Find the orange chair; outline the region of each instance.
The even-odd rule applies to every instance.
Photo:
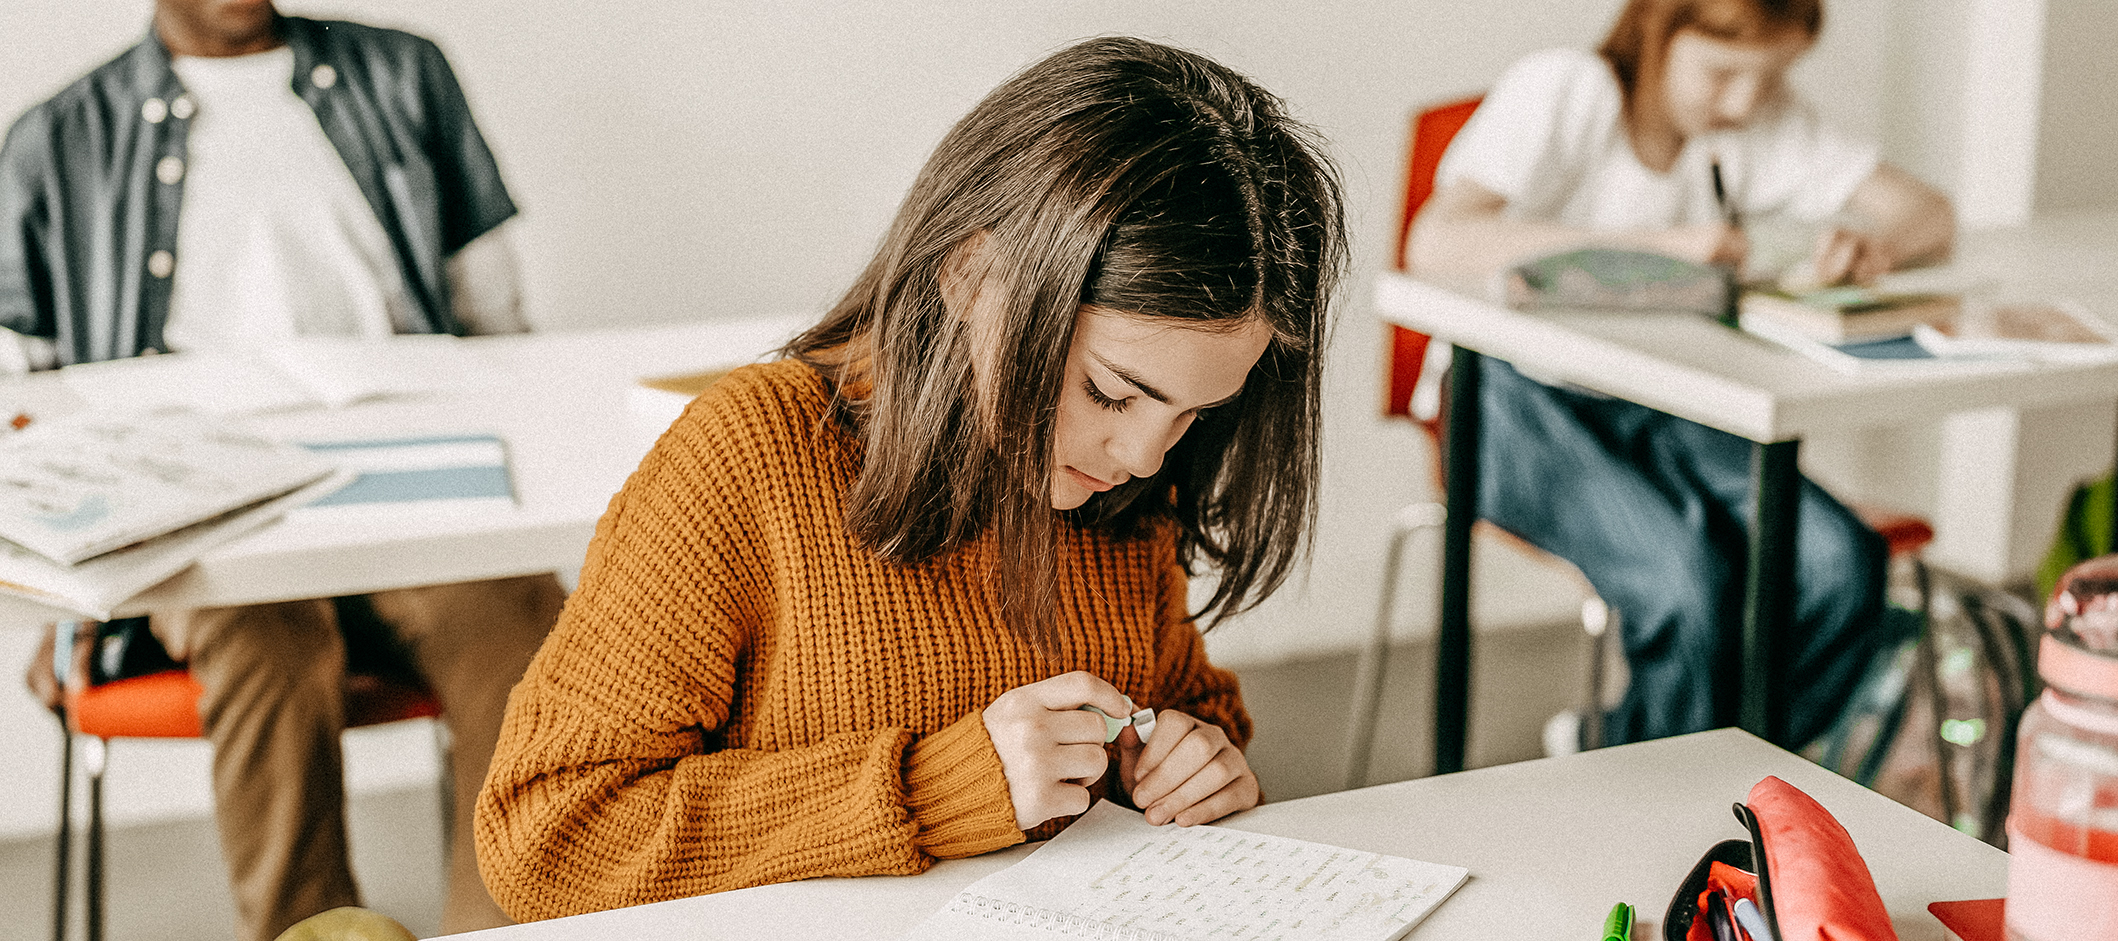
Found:
[[[185,669],[171,669],[82,688],[66,682],[72,658],[73,626],[62,623],[57,634],[52,667],[65,688],[64,705],[58,712],[62,735],[59,821],[54,876],[54,941],[65,941],[71,874],[71,814],[74,744],[77,737],[83,738],[87,780],[88,824],[86,855],[86,936],[89,941],[102,941],[104,921],[104,850],[102,786],[110,738],[200,738],[205,735],[197,704],[204,690]],[[345,689],[346,728],[356,728],[418,718],[438,719],[442,708],[430,690],[392,678],[356,673],[347,675]],[[443,759],[441,790],[445,822],[453,807],[447,761]],[[444,733],[436,723],[437,743]]]
[[[1448,524],[1443,504],[1423,503],[1405,507],[1395,519],[1386,555],[1383,591],[1375,628],[1361,658],[1354,688],[1346,787],[1365,785],[1382,688],[1400,554],[1412,534]],[[1435,770],[1439,774],[1462,769],[1468,729],[1469,638],[1449,631],[1448,606],[1468,607],[1468,558],[1445,559],[1443,630],[1437,642],[1435,736]],[[1475,96],[1416,111],[1410,124],[1401,217],[1391,257],[1391,267],[1403,272],[1413,223],[1424,203],[1432,196],[1438,167],[1448,146],[1483,100]],[[1432,340],[1431,336],[1392,324],[1386,326],[1389,355],[1384,414],[1414,419],[1444,458],[1434,468],[1444,490],[1448,485],[1446,468],[1455,461],[1475,460],[1475,455],[1444,455],[1444,416],[1417,416],[1412,409]],[[1915,569],[1924,619],[1929,580],[1918,553],[1935,537],[1931,525],[1918,517],[1871,507],[1852,506],[1865,523],[1884,537],[1892,560],[1906,559]],[[1592,748],[1600,734],[1604,647],[1619,614],[1602,603],[1584,580],[1583,628],[1593,639],[1585,720]],[[1545,554],[1495,526],[1487,529],[1533,553]],[[1863,765],[1863,776],[1872,779],[1875,768]]]

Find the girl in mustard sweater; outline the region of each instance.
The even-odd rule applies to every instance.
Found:
[[[476,816],[480,868],[496,899],[517,919],[537,919],[806,877],[920,873],[936,859],[974,855],[1049,836],[1098,796],[1132,803],[1154,824],[1196,825],[1255,805],[1259,791],[1241,751],[1250,729],[1233,676],[1208,664],[1195,624],[1247,609],[1275,589],[1294,565],[1314,517],[1324,307],[1343,265],[1341,206],[1334,170],[1274,97],[1206,58],[1133,39],[1100,39],[1065,49],[1002,84],[949,133],[923,169],[880,250],[848,294],[778,362],[738,370],[699,398],[659,441],[600,520],[576,593],[513,697]],[[1146,743],[1129,728],[1106,750],[1103,720],[1083,705],[1117,716],[1151,706],[1159,722]],[[1193,609],[1186,574],[1200,567],[1217,575],[1212,595]]]

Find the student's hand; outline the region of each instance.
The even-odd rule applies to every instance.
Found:
[[[1085,812],[1092,802],[1088,790],[1108,769],[1108,756],[1104,749],[1106,726],[1103,716],[1079,709],[1092,704],[1112,716],[1127,716],[1132,710],[1130,701],[1111,684],[1086,672],[1075,671],[1007,691],[982,712],[983,721],[1003,767],[1019,827],[1026,831],[1052,818]]]
[[[1747,256],[1749,247],[1746,235],[1742,230],[1717,221],[1710,224],[1678,227],[1662,232],[1653,247],[1665,254],[1702,264],[1740,267]]]
[[[1131,728],[1120,735],[1120,773],[1135,806],[1141,809],[1149,823],[1159,825],[1173,821],[1181,826],[1203,824],[1258,804],[1259,785],[1244,756],[1220,727],[1174,710],[1158,710],[1151,740],[1142,746]]]
[[[1809,263],[1818,286],[1850,283],[1868,284],[1895,267],[1895,260],[1881,241],[1869,235],[1846,228],[1833,227],[1821,233]]]

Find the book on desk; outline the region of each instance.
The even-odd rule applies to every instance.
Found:
[[[230,424],[185,411],[133,413],[91,411],[37,423],[0,441],[0,537],[66,566],[203,521],[309,484],[330,474],[333,464],[303,449],[255,435]]]
[[[190,566],[200,555],[286,515],[353,521],[364,515],[412,512],[428,518],[515,511],[517,502],[505,441],[494,434],[468,434],[290,444],[252,436],[224,420],[182,412],[118,414],[95,411],[35,424],[0,443],[0,590],[105,621],[130,598]]]
[[[1739,307],[1743,318],[1774,322],[1823,343],[1834,344],[1909,336],[1917,325],[1954,322],[1964,308],[1961,295],[1939,292],[1895,292],[1860,286],[1838,286],[1797,292],[1769,285],[1750,287],[1743,292]]]
[[[0,441],[0,590],[104,620],[129,598],[177,573],[206,552],[350,481],[353,475],[302,448],[255,436],[217,419],[184,412],[115,413],[92,411],[39,422]]]
[[[1772,304],[1757,304],[1746,296],[1739,322],[1742,329],[1843,372],[1862,374],[1876,371],[1983,368],[2012,369],[2039,363],[2093,362],[2118,358],[2118,332],[2072,303],[2061,300],[2001,300],[1953,298],[1908,303],[1905,308],[1888,312],[1888,319],[1826,328],[1819,322],[1789,316]]]

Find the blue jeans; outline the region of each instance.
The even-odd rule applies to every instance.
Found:
[[[1716,684],[1737,681],[1723,665],[1726,639],[1740,637],[1749,527],[1752,520],[1751,441],[1636,404],[1553,387],[1525,378],[1505,362],[1485,359],[1481,400],[1479,515],[1575,565],[1618,613],[1631,680],[1622,702],[1605,717],[1604,741],[1612,745],[1714,728]],[[1767,639],[1773,663],[1769,739],[1796,749],[1828,729],[1876,653],[1894,638],[1881,619],[1888,553],[1883,539],[1806,477],[1800,483],[1792,622],[1784,634]]]

